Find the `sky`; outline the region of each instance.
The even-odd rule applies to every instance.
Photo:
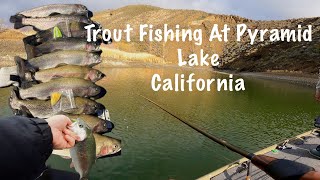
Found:
[[[229,14],[236,15],[256,20],[276,20],[296,18],[307,17],[320,17],[320,0],[1,0],[0,13],[0,18],[4,20],[4,22],[8,23],[9,17],[18,12],[42,5],[56,3],[77,3],[86,5],[91,11],[98,11],[108,9],[113,9],[134,4],[145,4],[152,5],[164,8],[177,9],[193,9],[205,11],[209,13],[220,14]]]

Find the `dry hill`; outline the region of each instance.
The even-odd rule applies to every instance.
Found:
[[[102,24],[104,28],[113,29],[124,29],[127,24],[131,24],[136,31],[133,33],[132,42],[128,43],[123,41],[118,43],[114,43],[113,47],[121,51],[133,53],[142,52],[152,54],[163,59],[165,63],[177,64],[177,49],[180,48],[186,53],[184,59],[190,54],[199,52],[200,49],[204,49],[208,53],[220,53],[224,66],[221,68],[242,71],[258,71],[277,70],[300,71],[307,73],[316,73],[319,66],[319,50],[319,24],[320,18],[312,18],[277,21],[255,21],[231,15],[220,15],[212,14],[200,11],[188,10],[174,10],[142,5],[135,5],[133,6],[128,6],[114,10],[108,10],[96,13],[94,19]],[[197,46],[192,42],[151,42],[145,41],[141,43],[138,39],[138,26],[141,24],[154,24],[154,29],[163,27],[163,24],[168,24],[170,28],[178,24],[182,28],[203,29],[203,40],[207,40],[213,25],[218,24],[221,28],[225,23],[234,28],[238,23],[243,23],[247,24],[249,28],[255,28],[259,29],[288,28],[296,29],[298,24],[305,25],[312,24],[314,28],[313,42],[309,43],[268,43],[268,41],[252,45],[248,45],[248,37],[242,42],[235,42],[235,28],[232,29],[227,43],[215,41],[213,42],[204,41],[202,46]]]
[[[180,10],[164,9],[156,7],[143,5],[132,5],[113,10],[108,10],[95,13],[94,19],[103,25],[104,28],[113,29],[124,29],[128,23],[135,28],[130,43],[123,41],[106,46],[101,46],[104,51],[103,56],[107,61],[134,62],[145,62],[165,64],[177,64],[177,48],[183,49],[185,60],[190,53],[198,53],[202,48],[208,54],[219,53],[223,62],[223,69],[227,69],[241,71],[257,71],[262,72],[270,70],[287,71],[300,71],[306,73],[316,73],[320,65],[320,18],[295,19],[291,20],[275,21],[256,21],[232,15],[222,15],[212,14],[200,11],[190,10]],[[313,33],[313,42],[293,43],[279,42],[271,43],[267,41],[263,42],[257,42],[253,45],[249,45],[248,36],[241,42],[235,42],[235,28],[231,29],[227,43],[218,41],[208,42],[208,38],[210,34],[212,26],[217,23],[221,29],[225,23],[230,27],[234,27],[241,23],[245,23],[250,28],[264,29],[283,28],[290,28],[295,29],[298,24],[305,25],[312,24],[314,28]],[[194,45],[194,42],[150,42],[148,41],[140,42],[138,38],[139,24],[152,24],[154,29],[159,28],[163,29],[163,24],[168,24],[170,28],[174,28],[176,24],[180,24],[180,29],[202,29],[203,33],[203,42],[201,46]],[[9,65],[13,64],[13,56],[18,55],[25,57],[22,39],[30,31],[19,31],[7,29],[0,31],[0,66]]]

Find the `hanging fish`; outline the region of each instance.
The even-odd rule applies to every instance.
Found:
[[[55,15],[59,14],[68,15],[83,15],[89,18],[93,17],[93,13],[87,9],[87,7],[83,5],[79,4],[52,4],[50,5],[46,5],[38,7],[28,10],[23,11],[16,14],[15,16],[20,15],[22,15],[26,17],[34,17],[32,18],[39,17],[46,17]]]
[[[89,127],[83,120],[79,119],[76,122],[71,125],[70,129],[74,132],[80,137],[81,141],[77,141],[74,147],[70,149],[70,154],[72,159],[72,163],[70,167],[74,166],[75,170],[80,174],[80,180],[83,180],[88,178],[89,172],[96,160],[96,144],[95,139],[92,132]]]
[[[93,22],[85,16],[73,15],[56,15],[47,17],[29,18],[24,16],[20,14],[17,15],[13,16],[10,17],[10,22],[15,24],[14,25],[14,29],[19,29],[26,26],[32,26],[36,31],[45,30],[55,27],[58,24],[62,22],[72,22],[72,21],[85,23],[88,24],[92,24]]]
[[[72,21],[74,22],[62,22],[58,24],[54,27],[46,30],[40,31],[39,31],[34,35],[28,36],[23,39],[23,40],[25,44],[34,45],[38,45],[51,40],[61,38],[78,38],[87,39],[87,31],[85,28],[88,24],[80,22]],[[106,44],[111,44],[112,40],[105,42],[103,41],[101,37],[101,32],[97,37],[97,41],[99,42],[103,42]],[[101,29],[101,27],[98,23],[94,22],[92,23],[96,26],[90,30],[94,31],[93,30]],[[90,34],[93,35],[92,31]]]
[[[101,54],[100,45],[100,43],[96,42],[88,42],[84,39],[78,38],[57,38],[59,39],[54,39],[35,46],[30,44],[25,43],[25,48],[27,55],[27,59],[32,59],[30,58],[38,57],[42,55],[54,52],[60,50],[66,50],[81,51],[92,52],[96,52]]]

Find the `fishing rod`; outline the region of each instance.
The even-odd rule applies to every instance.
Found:
[[[192,124],[177,116],[150,99],[142,95],[139,95],[148,101],[164,111],[169,114],[176,119],[198,132],[213,141],[244,157],[250,160],[257,167],[265,172],[270,176],[275,179],[283,180],[287,179],[294,180],[320,180],[320,173],[318,172],[312,167],[296,162],[283,159],[278,159],[264,155],[256,155],[253,153],[248,152],[232,144],[228,143],[228,142],[210,134]]]

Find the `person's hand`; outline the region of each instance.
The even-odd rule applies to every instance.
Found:
[[[47,119],[48,124],[51,128],[52,135],[53,139],[53,149],[64,149],[73,147],[75,145],[75,141],[80,139],[75,133],[68,129],[68,125],[69,127],[72,123],[71,120],[67,117],[63,115],[57,115]]]

